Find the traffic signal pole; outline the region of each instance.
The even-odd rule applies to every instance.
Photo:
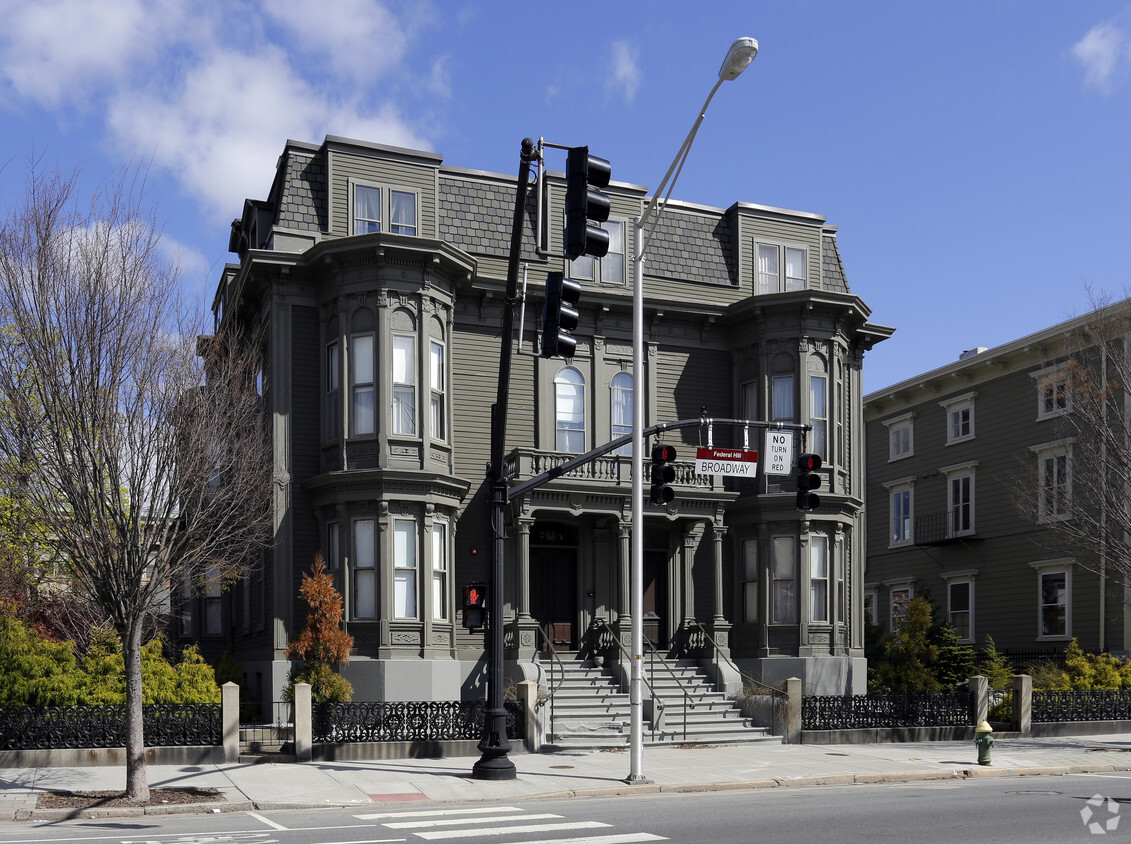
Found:
[[[483,735],[478,747],[482,755],[472,768],[472,777],[486,780],[507,780],[516,778],[516,768],[508,755],[511,748],[506,729],[506,712],[503,699],[504,637],[504,602],[505,510],[508,492],[504,469],[507,411],[513,342],[514,311],[518,297],[518,278],[526,200],[531,163],[536,153],[533,139],[525,138],[522,142],[519,174],[517,183],[500,343],[500,359],[496,401],[492,408],[490,461],[486,476],[490,499],[492,533],[493,537],[490,582],[488,593],[488,696]]]

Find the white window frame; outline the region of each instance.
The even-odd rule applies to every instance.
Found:
[[[375,335],[372,331],[351,335],[349,362],[350,388],[350,436],[372,436],[376,434],[376,393],[375,370]],[[367,395],[369,400],[367,409],[359,399]]]
[[[448,524],[444,521],[437,520],[432,522],[431,533],[431,616],[433,621],[444,621],[449,619],[448,582]]]
[[[634,381],[631,373],[623,371],[617,371],[612,377],[609,384],[610,398],[610,440],[632,433],[632,427],[634,408],[633,392],[634,388]],[[630,442],[615,449],[611,454],[631,456],[632,452],[632,443]]]
[[[202,635],[207,636],[220,636],[224,634],[222,601],[223,585],[218,570],[213,568],[207,572],[203,599],[204,619]]]
[[[340,563],[340,526],[337,521],[327,523],[326,563],[330,571],[338,571]]]
[[[394,234],[414,236],[418,234],[420,222],[420,192],[404,186],[351,179],[349,193],[349,232],[353,235],[378,233],[384,231]],[[358,213],[358,201],[362,191],[377,191],[378,217],[362,216]],[[402,219],[394,223],[394,209],[401,209],[394,197],[412,197],[412,223]]]
[[[797,583],[798,541],[796,536],[787,534],[771,536],[771,624],[797,624]]]
[[[878,588],[873,584],[866,584],[863,593],[863,599],[862,608],[865,620],[873,625],[878,625],[879,621],[876,616],[879,600],[879,595]]]
[[[554,414],[555,450],[564,453],[580,453],[585,452],[587,411],[585,389],[586,384],[584,375],[578,368],[571,366],[562,366],[554,377]],[[566,411],[566,403],[580,407],[580,413]]]
[[[419,618],[418,583],[418,562],[419,554],[417,538],[417,520],[410,518],[393,519],[393,615],[394,619],[413,620]]]
[[[326,358],[325,363],[325,436],[327,441],[333,441],[338,439],[342,436],[340,420],[341,404],[340,399],[341,373],[340,342],[336,338],[327,343],[325,347]]]
[[[975,579],[978,570],[964,570],[962,571],[946,572],[941,575],[946,584],[947,596],[947,620],[955,630],[959,632],[960,640],[964,643],[972,644],[976,641],[975,620]],[[968,607],[964,610],[954,607],[953,600],[952,587],[965,585],[967,590]],[[960,628],[954,623],[957,615],[962,613],[966,614],[966,636],[962,635]]]
[[[627,285],[626,269],[627,265],[627,233],[630,227],[625,220],[612,218],[602,223],[601,227],[609,233],[609,251],[603,258],[597,258],[587,255],[571,260],[569,272],[571,277],[578,279],[597,280],[599,275],[600,283],[623,287]]]
[[[971,535],[976,532],[975,519],[976,484],[975,480],[977,460],[951,466],[942,467],[939,471],[947,477],[947,538]],[[967,481],[964,499],[962,487],[963,481]]]
[[[882,484],[889,491],[888,548],[908,546],[914,544],[914,477],[907,477]],[[905,495],[906,505],[902,502]]]
[[[946,415],[947,446],[975,439],[975,406],[976,392],[969,392],[961,395],[952,397],[939,403],[940,407],[944,408]]]
[[[888,462],[894,462],[914,455],[914,413],[909,412],[883,421],[882,424],[888,429],[889,451]]]
[[[375,518],[355,518],[352,522],[352,555],[350,560],[353,584],[352,618],[359,620],[376,620],[378,616],[377,597],[377,588],[376,545],[378,534]]]
[[[1072,454],[1075,437],[1033,446],[1029,449],[1036,455],[1037,462],[1038,504],[1037,523],[1046,523],[1065,520],[1071,517],[1072,491]]]
[[[434,338],[429,338],[429,376],[430,398],[430,435],[432,439],[442,442],[447,442],[447,398],[446,394],[447,348],[443,342]]]
[[[415,334],[397,332],[392,335],[392,409],[391,433],[395,435],[413,437],[417,435],[417,387],[418,383],[417,338]]]
[[[888,618],[889,624],[888,628],[889,632],[895,632],[899,622],[907,618],[907,606],[916,596],[914,578],[904,578],[884,582],[884,586],[889,590],[889,614]]]
[[[829,396],[828,392],[829,380],[826,375],[809,375],[809,405],[810,423],[812,427],[812,447],[814,452],[823,457],[827,462],[829,458],[828,447],[828,418]]]
[[[771,394],[770,398],[771,410],[771,421],[781,421],[794,422],[796,415],[796,403],[794,390],[795,379],[793,374],[771,375]]]
[[[758,540],[753,538],[744,540],[742,544],[742,595],[743,605],[742,610],[744,623],[757,623],[759,615],[758,610],[759,556]]]
[[[1037,420],[1041,421],[1068,415],[1072,409],[1072,395],[1069,379],[1069,367],[1066,362],[1031,373],[1037,393]]]
[[[1041,561],[1030,564],[1037,574],[1037,641],[1069,641],[1072,637],[1072,576],[1075,560],[1067,559]],[[1062,633],[1045,633],[1045,618],[1048,608],[1063,606],[1064,628]],[[1045,588],[1046,578],[1052,579],[1063,577],[1064,585],[1063,602],[1054,602],[1046,601]]]
[[[755,295],[762,295],[780,292],[806,290],[809,286],[808,247],[795,244],[785,244],[762,241],[755,241],[754,250],[754,279]],[[772,254],[772,265],[770,260]]]
[[[828,537],[823,534],[810,534],[808,539],[809,553],[809,576],[810,580],[809,595],[809,619],[811,623],[826,624],[830,623],[829,605],[830,601],[829,589],[830,575],[830,545]]]

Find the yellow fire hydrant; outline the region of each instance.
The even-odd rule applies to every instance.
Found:
[[[987,766],[991,764],[991,751],[994,741],[992,733],[992,728],[988,722],[983,720],[975,728],[976,736],[974,740],[978,751],[978,765]]]

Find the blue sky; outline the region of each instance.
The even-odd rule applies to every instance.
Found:
[[[1131,1],[953,0],[946,4],[893,1],[579,2],[305,0],[0,0],[0,186],[5,202],[22,183],[31,155],[64,169],[81,167],[90,184],[130,164],[148,168],[149,198],[158,204],[170,251],[180,258],[189,294],[208,302],[227,254],[228,225],[247,197],[264,198],[285,139],[319,142],[328,133],[437,151],[453,166],[515,174],[523,136],[590,148],[612,162],[614,179],[651,186],[661,180],[713,82],[728,45],[740,35],[757,38],[761,51],[748,70],[716,95],[674,194],[678,198],[723,208],[738,200],[819,213],[836,227],[850,285],[872,308],[872,320],[898,330],[865,359],[865,389],[869,392],[949,363],[964,349],[1005,343],[1088,310],[1089,289],[1120,297],[1129,288],[1126,249],[1131,222]]]

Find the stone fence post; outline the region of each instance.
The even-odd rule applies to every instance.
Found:
[[[1031,675],[1013,675],[1013,682],[1012,723],[1011,727],[1013,731],[1019,732],[1021,736],[1029,736],[1031,731],[1032,684]]]
[[[532,753],[540,753],[541,737],[539,730],[539,715],[537,707],[538,693],[537,683],[528,680],[517,683],[517,698],[521,702],[524,715],[524,729],[525,737],[524,742],[527,750]]]
[[[788,703],[785,721],[783,738],[786,744],[800,744],[802,729],[802,682],[800,678],[793,677],[786,680],[786,689],[788,696]]]
[[[294,687],[294,752],[298,763],[310,762],[312,758],[312,700],[310,683],[297,683]]]
[[[989,704],[988,695],[988,679],[980,675],[976,675],[968,679],[968,684],[970,696],[970,716],[974,726],[988,719]]]
[[[227,682],[222,687],[222,733],[223,761],[228,764],[234,764],[239,762],[240,748],[239,722],[239,686],[233,682]]]

